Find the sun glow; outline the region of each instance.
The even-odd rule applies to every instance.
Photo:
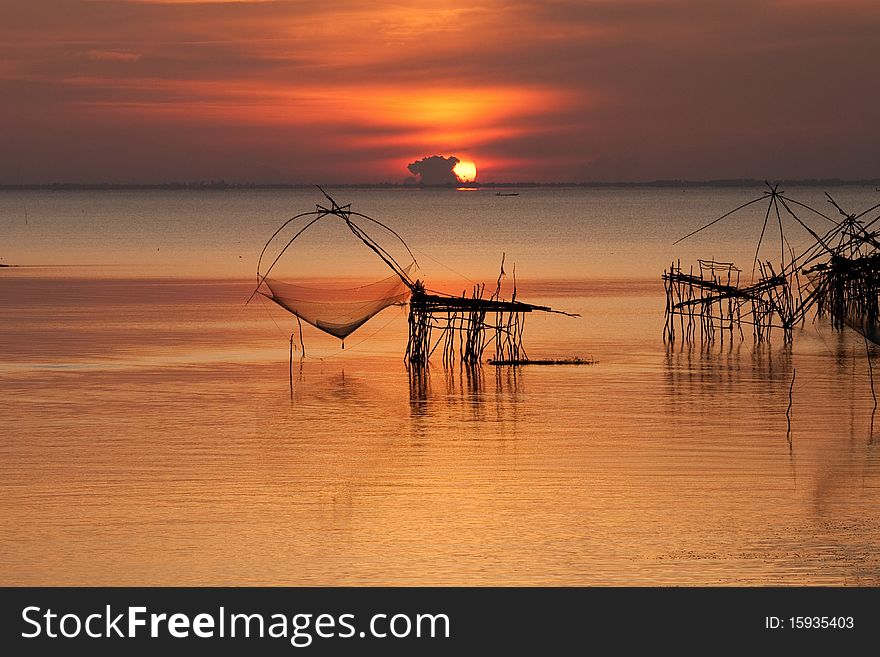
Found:
[[[476,179],[477,171],[475,163],[471,161],[460,161],[453,169],[453,173],[457,176],[460,182],[472,182]]]

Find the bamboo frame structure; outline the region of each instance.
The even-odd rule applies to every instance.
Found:
[[[530,362],[523,344],[523,336],[526,314],[537,311],[574,316],[578,315],[518,301],[515,272],[511,300],[501,299],[502,280],[505,275],[503,255],[495,291],[485,299],[485,285],[474,285],[470,295],[452,296],[427,291],[420,280],[413,285],[409,306],[409,336],[405,358],[411,366],[424,367],[436,350],[440,348],[444,366],[449,366],[457,361],[466,366],[480,365],[487,347],[494,345],[494,357],[489,361],[494,364],[524,364]]]
[[[767,205],[753,265],[753,281],[747,284],[741,283],[741,270],[732,263],[699,260],[697,267],[684,271],[680,261],[674,262],[662,274],[666,293],[665,321],[663,335],[665,341],[714,342],[717,335],[733,337],[737,333],[744,340],[743,325],[751,326],[755,342],[768,342],[776,329],[781,330],[785,343],[793,341],[793,330],[814,310],[818,317],[828,316],[834,329],[853,328],[880,345],[880,242],[877,231],[869,230],[880,218],[866,223],[862,218],[880,207],[880,203],[857,215],[846,213],[828,193],[827,199],[843,218],[837,219],[787,196],[776,187],[767,183],[768,189],[762,197],[749,201],[677,241],[686,239],[753,204],[766,199]],[[779,232],[780,258],[776,265],[770,260],[758,260],[771,216],[775,217]],[[791,219],[812,238],[813,244],[799,255],[794,252],[785,234],[782,217]],[[822,233],[814,230],[797,214],[805,211],[833,225]]]
[[[418,266],[414,256],[403,238],[386,225],[364,214],[352,211],[350,205],[341,206],[320,187],[318,187],[330,203],[330,208],[318,205],[314,211],[299,214],[284,222],[267,241],[258,258],[256,287],[251,296],[263,294],[300,318],[296,311],[286,307],[261,289],[275,265],[299,237],[319,220],[331,216],[341,218],[352,233],[381,259],[409,290],[408,337],[404,360],[414,368],[426,368],[432,355],[440,348],[443,364],[448,367],[457,362],[470,367],[481,365],[486,348],[494,344],[494,363],[521,364],[528,360],[523,344],[525,314],[538,311],[575,317],[579,315],[517,301],[516,275],[514,270],[512,296],[508,301],[501,298],[502,280],[505,276],[503,255],[495,291],[487,298],[485,285],[475,285],[470,294],[450,295],[427,289],[423,281],[410,278],[410,267],[403,267],[387,249],[369,235],[361,224],[371,222],[395,237],[402,244],[414,265]],[[264,271],[262,262],[270,246],[288,225],[297,220],[306,220],[306,224],[288,240]],[[300,324],[300,340],[303,354],[305,353]],[[294,337],[291,336],[291,363]]]
[[[788,277],[776,273],[771,262],[758,262],[759,279],[756,283],[746,286],[739,285],[741,270],[732,263],[700,260],[698,273],[691,267],[689,272],[682,272],[680,261],[671,264],[662,276],[666,291],[666,321],[664,327],[664,339],[675,343],[678,329],[684,342],[691,343],[698,337],[704,342],[714,342],[717,333],[723,342],[727,334],[731,340],[736,333],[744,339],[743,325],[750,325],[756,342],[769,342],[773,328],[782,329],[786,343],[791,341],[793,328],[803,318],[796,310],[795,296]]]

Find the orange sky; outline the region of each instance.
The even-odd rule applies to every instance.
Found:
[[[406,164],[429,154],[452,155],[476,161],[482,181],[552,181],[880,176],[877,67],[880,60],[880,4],[874,0],[726,0],[432,1],[364,2],[116,0],[0,0],[0,182],[149,182],[221,179],[254,182],[400,182],[408,175]]]

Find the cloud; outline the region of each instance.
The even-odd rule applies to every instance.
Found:
[[[233,4],[255,4],[267,2],[272,2],[277,0],[118,0],[121,2],[127,2],[133,4],[180,4],[184,5]]]
[[[134,62],[141,59],[141,55],[132,52],[117,50],[110,50],[92,49],[85,52],[85,57],[90,60],[97,61],[128,62]]]
[[[407,167],[412,174],[417,177],[418,182],[427,185],[435,185],[456,184],[460,181],[452,169],[461,161],[455,156],[444,157],[440,155],[433,155],[421,159],[411,163]]]
[[[378,182],[398,179],[415,154],[454,153],[479,162],[482,181],[743,177],[869,177],[877,175],[879,85],[870,84],[880,53],[880,4],[873,0],[546,0],[474,0],[465,4],[410,0],[388,3],[336,0],[331,3],[274,2],[11,0],[0,31],[0,151],[20,155],[0,159],[0,180],[21,176],[24,180],[87,179],[250,178],[263,163],[296,181]],[[453,182],[448,163],[439,172],[444,182]]]

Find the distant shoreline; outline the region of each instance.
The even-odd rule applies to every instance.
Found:
[[[535,188],[636,188],[747,187],[763,186],[765,181],[756,179],[720,179],[703,181],[681,180],[664,180],[633,182],[558,182],[552,183],[524,182],[497,182],[430,185],[395,183],[342,183],[324,185],[330,189],[403,189],[407,190],[456,188],[463,187],[482,189]],[[315,184],[301,183],[237,183],[221,181],[203,182],[137,183],[50,183],[28,184],[0,184],[0,191],[135,191],[139,190],[184,191],[266,190],[307,189],[314,188]],[[880,187],[880,178],[854,180],[832,179],[793,179],[772,181],[784,185],[814,187],[868,186]]]

